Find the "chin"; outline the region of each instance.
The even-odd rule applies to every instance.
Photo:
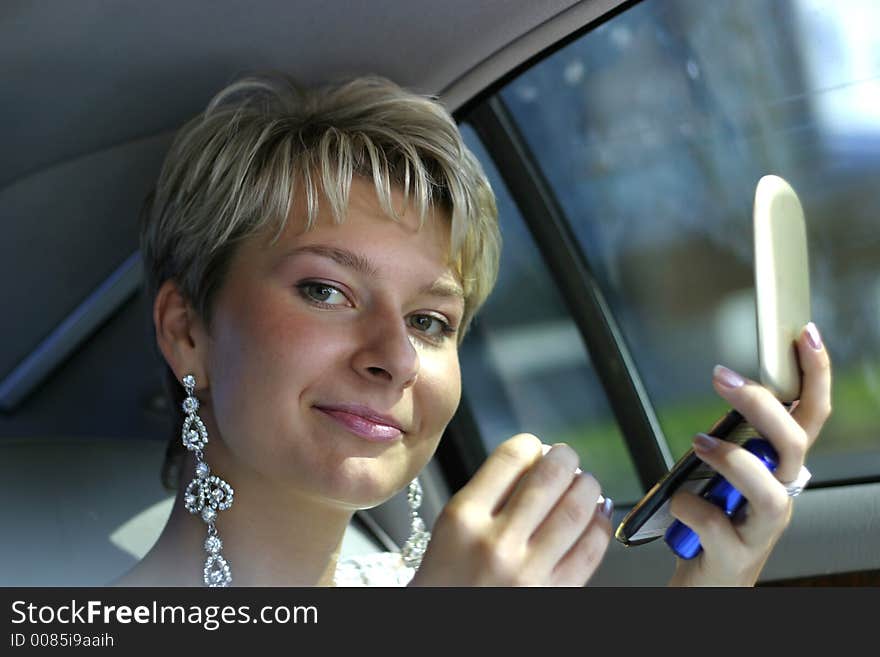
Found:
[[[351,508],[356,510],[373,508],[385,502],[407,486],[412,477],[399,476],[393,477],[387,468],[382,468],[381,463],[374,459],[370,459],[367,468],[361,463],[347,465],[355,467],[342,467],[332,487],[333,491],[328,491],[331,497]]]

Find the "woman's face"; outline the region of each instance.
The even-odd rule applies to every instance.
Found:
[[[456,333],[465,308],[460,285],[448,263],[448,219],[440,210],[429,216],[420,230],[416,213],[409,207],[397,223],[383,213],[371,183],[356,178],[352,184],[349,208],[343,224],[334,225],[327,201],[323,201],[315,228],[303,232],[304,207],[294,207],[284,232],[273,246],[268,237],[253,238],[239,246],[216,300],[207,356],[211,409],[222,440],[238,464],[309,496],[349,508],[365,508],[380,503],[411,480],[429,460],[461,397]],[[395,208],[403,208],[403,194],[394,190]]]

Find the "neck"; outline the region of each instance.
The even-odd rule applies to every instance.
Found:
[[[216,464],[216,473],[236,490],[231,508],[219,512],[215,525],[223,544],[222,555],[230,565],[233,587],[294,586],[332,586],[343,535],[352,515],[352,510],[338,508],[308,497],[297,491],[283,490],[248,470],[239,469],[232,475],[221,466],[232,462],[217,448],[206,452],[205,458],[213,472]],[[207,555],[203,548],[208,526],[198,514],[192,514],[184,507],[183,496],[187,485],[195,475],[195,455],[188,452],[181,472],[177,495],[170,518],[157,543],[144,560],[146,570],[157,573],[157,579],[167,580],[172,586],[204,586],[202,572]]]

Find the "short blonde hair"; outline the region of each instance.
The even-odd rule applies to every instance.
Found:
[[[304,195],[307,230],[315,223],[320,195],[328,201],[336,222],[343,222],[354,175],[373,181],[380,204],[392,220],[400,219],[392,203],[392,187],[400,189],[423,223],[429,210],[440,206],[450,218],[450,261],[463,287],[465,308],[457,339],[462,340],[474,316],[488,296],[497,278],[501,245],[494,194],[479,162],[465,145],[454,119],[435,98],[415,94],[382,77],[369,76],[307,90],[282,75],[245,78],[225,88],[211,100],[205,111],[186,124],[177,135],[166,158],[155,189],[146,202],[141,228],[141,247],[150,309],[161,284],[172,279],[210,330],[213,304],[238,243],[262,232],[275,230],[274,240],[281,234],[296,195]],[[177,408],[182,398],[182,388],[167,367],[167,385]]]
[[[210,325],[212,301],[237,243],[274,225],[277,237],[283,229],[295,194],[304,193],[308,211],[307,228],[313,225],[318,209],[318,190],[327,198],[337,222],[343,221],[353,174],[372,179],[383,208],[393,220],[399,218],[391,202],[391,185],[398,185],[424,221],[427,210],[438,203],[451,214],[450,255],[465,292],[465,310],[460,337],[491,290],[497,277],[500,243],[494,195],[479,162],[465,146],[454,120],[436,100],[409,92],[381,77],[367,77],[317,89],[304,89],[282,77],[246,78],[223,89],[202,113],[183,127],[171,147],[142,225],[141,243],[150,300],[164,281],[173,278],[204,321]]]

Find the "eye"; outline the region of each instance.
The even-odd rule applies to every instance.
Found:
[[[329,306],[337,306],[350,305],[345,295],[337,288],[331,285],[319,282],[312,281],[299,284],[297,287],[303,297],[320,305]]]
[[[449,323],[438,317],[426,314],[417,314],[410,317],[410,325],[422,332],[431,339],[440,340],[455,333],[456,329],[450,326]]]

